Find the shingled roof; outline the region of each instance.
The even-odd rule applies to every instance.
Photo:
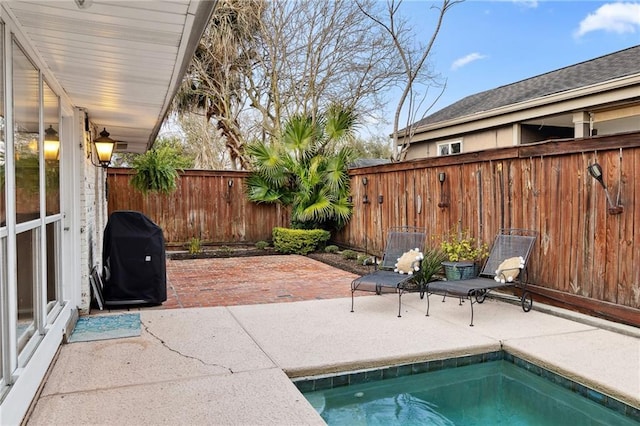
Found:
[[[640,73],[640,45],[633,47],[563,68],[507,85],[468,96],[454,103],[415,123],[416,128],[436,123],[454,119],[542,97],[623,77]]]

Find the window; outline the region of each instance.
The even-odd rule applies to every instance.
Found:
[[[59,135],[60,111],[60,103],[59,98],[45,81],[43,81],[44,136],[43,140],[45,187],[45,211],[47,224],[45,228],[46,250],[44,261],[46,276],[46,313],[51,313],[61,299],[60,278],[60,226],[61,222],[60,211],[60,139]]]
[[[37,295],[39,286],[40,256],[40,221],[40,177],[40,77],[38,71],[14,40],[13,47],[13,72],[14,150],[16,223],[24,225],[16,228],[17,252],[17,298],[14,302],[17,308],[17,328],[16,333],[18,354],[25,348],[28,341],[36,332]]]
[[[13,49],[13,77],[14,99],[13,103],[14,117],[14,145],[16,190],[15,197],[16,205],[17,223],[23,223],[40,217],[39,156],[39,111],[40,105],[39,74],[37,70],[19,47],[14,42]]]
[[[451,142],[441,143],[437,145],[437,156],[443,156],[450,155],[460,153],[462,152],[462,141],[453,141]]]
[[[0,22],[0,313],[4,308],[7,296],[7,279],[6,275],[7,265],[6,247],[7,241],[6,214],[6,207],[5,203],[6,197],[5,152],[5,123],[4,118],[6,115],[4,108],[5,95],[4,80],[4,26]],[[6,335],[5,317],[0,314],[0,400],[2,397],[2,389],[6,389],[5,384],[5,365],[4,360],[6,355],[3,351],[4,342]]]
[[[59,97],[52,91],[47,83],[43,82],[44,129],[44,139],[43,146],[45,165],[45,190],[46,196],[45,207],[46,215],[50,216],[54,214],[60,213],[60,188],[59,165],[60,152],[59,125]]]

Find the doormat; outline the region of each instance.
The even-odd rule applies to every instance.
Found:
[[[140,336],[141,332],[140,314],[123,314],[103,316],[92,316],[79,318],[73,331],[69,339],[69,343],[121,338]]]

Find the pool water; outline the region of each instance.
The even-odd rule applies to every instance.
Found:
[[[581,425],[639,425],[634,420],[547,380],[506,361],[495,361],[424,373],[306,393],[304,394],[328,425],[527,425]]]

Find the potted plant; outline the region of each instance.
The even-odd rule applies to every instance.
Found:
[[[478,274],[480,264],[488,255],[488,248],[486,243],[481,243],[469,234],[469,230],[459,233],[450,233],[448,237],[441,242],[441,248],[446,255],[447,260],[442,262],[447,280],[453,280],[470,279],[476,277]]]
[[[192,161],[184,155],[169,142],[165,142],[135,157],[132,162],[132,167],[134,170],[134,174],[130,182],[133,187],[141,192],[145,195],[150,192],[154,192],[162,194],[169,194],[176,190],[179,176],[178,171],[191,166]]]
[[[428,283],[437,279],[436,275],[441,274],[443,267],[442,263],[448,258],[445,252],[439,248],[433,248],[429,247],[424,250],[423,256],[425,256],[421,262],[421,267],[419,271],[415,272],[415,276],[414,280],[419,287],[420,291],[422,297]]]

